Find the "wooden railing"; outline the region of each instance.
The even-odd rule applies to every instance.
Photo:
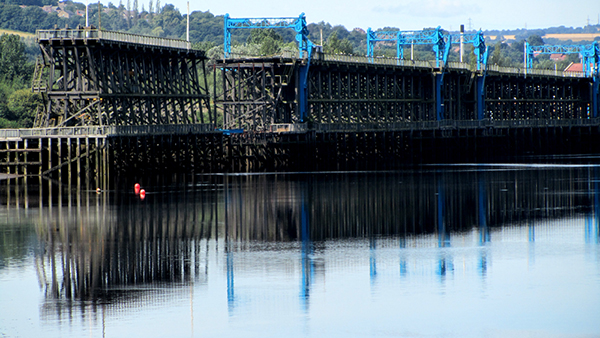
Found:
[[[139,44],[163,47],[183,49],[191,49],[191,43],[183,40],[163,38],[126,33],[93,29],[81,28],[83,29],[64,29],[38,30],[37,33],[38,41],[58,39],[71,39],[75,40],[82,39],[92,39],[113,41],[120,42]]]
[[[438,68],[435,61],[407,60],[390,57],[369,57],[357,55],[337,54],[313,53],[313,60],[332,61],[348,63],[388,65],[395,66],[433,69]],[[515,67],[503,67],[495,65],[487,65],[487,71],[507,74],[528,75],[556,76],[560,77],[577,78],[582,78],[587,77],[585,73],[581,72],[568,72],[556,70],[544,69],[527,69]],[[468,63],[460,62],[447,62],[448,69],[471,69],[472,66]],[[294,59],[299,57],[297,51],[285,51],[278,55],[273,55],[270,57],[275,57],[290,58]],[[265,56],[255,55],[235,54],[231,53],[230,58],[242,58],[247,57],[260,58]]]
[[[465,129],[490,128],[518,128],[533,127],[537,128],[544,127],[562,127],[585,126],[600,126],[600,118],[594,119],[558,119],[538,120],[534,119],[528,120],[492,120],[488,119],[480,120],[453,120],[431,121],[398,122],[380,123],[344,123],[322,124],[315,124],[313,129],[317,131],[327,132],[328,131],[381,131],[404,130],[422,130]]]
[[[94,126],[72,127],[50,128],[7,129],[0,129],[0,139],[16,139],[29,138],[52,137],[96,137],[119,136],[149,135],[182,134],[195,134],[212,132],[216,132],[214,124],[192,124],[188,125],[159,125],[137,126]]]

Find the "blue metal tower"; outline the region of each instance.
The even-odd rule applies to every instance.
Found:
[[[298,43],[300,57],[304,58],[304,52],[307,52],[309,59],[312,52],[311,50],[314,45],[308,38],[308,32],[305,14],[301,13],[299,17],[262,18],[230,18],[228,13],[224,16],[224,57],[227,58],[231,53],[231,30],[236,29],[274,29],[283,28],[294,29],[296,33],[296,39]]]

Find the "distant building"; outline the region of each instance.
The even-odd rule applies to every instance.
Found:
[[[583,72],[583,64],[581,63],[572,63],[563,71],[568,72]]]
[[[64,10],[59,10],[58,12],[57,10],[57,15],[62,18],[66,18],[66,19],[70,18],[73,14],[72,12]]]
[[[568,55],[562,54],[551,54],[550,57],[551,60],[556,61],[562,61],[566,60],[567,56]]]
[[[43,11],[47,13],[51,13],[55,12],[60,8],[57,6],[48,5],[41,7]]]

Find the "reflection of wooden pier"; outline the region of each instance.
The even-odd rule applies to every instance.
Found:
[[[507,169],[447,170],[438,167],[431,170],[372,173],[264,175],[180,175],[173,186],[165,176],[144,183],[152,191],[142,203],[132,192],[116,190],[97,193],[78,186],[69,190],[66,185],[41,178],[14,178],[1,182],[0,204],[10,221],[22,211],[35,216],[26,220],[32,222],[39,239],[39,250],[34,251],[38,272],[45,295],[51,300],[90,300],[121,307],[123,296],[132,297],[134,303],[146,293],[143,287],[155,282],[174,292],[191,283],[207,283],[208,256],[215,254],[230,257],[221,261],[219,270],[228,280],[245,270],[234,258],[235,252],[270,246],[272,242],[280,243],[298,253],[301,260],[285,260],[289,271],[304,271],[304,261],[311,259],[311,251],[326,248],[329,240],[364,239],[379,247],[386,242],[393,246],[445,245],[463,235],[475,241],[470,245],[483,245],[500,237],[516,236],[520,239],[536,240],[533,224],[548,224],[561,219],[586,218],[586,236],[597,242],[599,213],[597,171],[588,167]],[[43,182],[36,185],[23,184],[26,179]],[[59,307],[45,309],[59,313],[65,309]],[[508,225],[508,230],[496,231]],[[19,236],[18,231],[7,236]]]

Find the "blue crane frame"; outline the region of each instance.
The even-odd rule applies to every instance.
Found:
[[[368,28],[367,33],[367,56],[373,58],[375,42],[386,41],[395,42],[397,49],[397,58],[402,59],[403,57],[403,46],[412,44],[421,45],[433,45],[433,50],[436,56],[436,67],[440,67],[440,62],[446,65],[449,46],[452,42],[447,40],[440,26],[435,29],[432,29],[420,31],[374,31]]]
[[[307,56],[307,62],[299,67],[299,105],[300,109],[299,116],[299,121],[304,122],[308,110],[307,89],[307,83],[308,71],[312,54],[312,50],[315,45],[308,38],[308,31],[305,14],[301,13],[298,17],[281,17],[259,18],[231,18],[227,13],[224,18],[224,58],[230,57],[231,51],[231,30],[236,29],[282,29],[280,28],[294,29],[296,33],[295,37],[298,44],[300,58],[304,58],[304,52]]]
[[[412,31],[374,31],[368,28],[367,33],[367,56],[372,58],[374,55],[374,47],[376,43],[382,41],[395,42],[397,50],[397,58],[401,59],[404,57],[403,46],[412,44],[423,45],[429,44],[434,45],[434,51],[436,54],[436,66],[439,67],[440,60],[445,64],[447,61],[447,54],[443,54],[447,45],[449,45],[454,41],[460,41],[461,35],[463,39],[464,43],[472,44],[474,48],[474,52],[477,58],[477,70],[480,70],[486,66],[487,62],[487,47],[485,43],[485,38],[481,30],[475,33],[455,34],[444,35],[443,31],[439,26],[434,30]]]
[[[592,118],[598,117],[600,102],[600,43],[596,41],[590,44],[574,45],[545,45],[533,46],[526,42],[524,47],[525,57],[525,74],[527,74],[527,70],[533,68],[533,59],[536,54],[578,54],[581,56],[583,68],[585,75],[592,78]]]

